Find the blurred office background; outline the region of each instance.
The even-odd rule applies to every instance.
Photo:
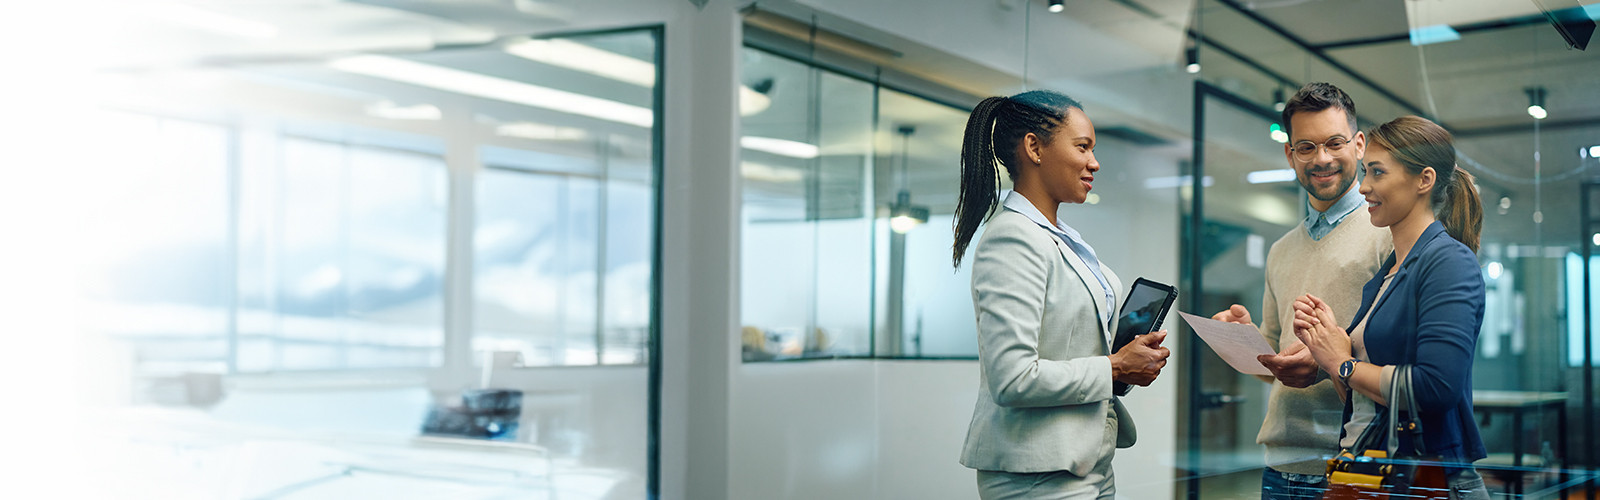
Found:
[[[979,384],[968,268],[949,264],[960,146],[968,110],[983,97],[1049,87],[1080,99],[1096,126],[1102,180],[1086,204],[1061,211],[1126,283],[1139,276],[1180,286],[1180,310],[1205,315],[1237,302],[1259,312],[1266,248],[1303,218],[1302,197],[1285,160],[1276,106],[1307,81],[1331,81],[1354,96],[1363,128],[1408,113],[1434,118],[1455,133],[1462,166],[1477,176],[1486,214],[1481,257],[1489,304],[1473,371],[1478,420],[1492,455],[1480,463],[1497,499],[1592,495],[1596,459],[1595,332],[1600,320],[1600,98],[1600,48],[1588,47],[1600,4],[1590,0],[881,0],[289,0],[134,1],[11,7],[1,51],[17,70],[0,87],[14,111],[0,118],[6,143],[6,310],[4,452],[18,498],[306,499],[323,498],[781,499],[976,498],[973,472],[956,463]],[[1171,317],[1173,359],[1158,382],[1125,398],[1140,427],[1139,445],[1116,454],[1120,498],[1256,498],[1263,456],[1255,441],[1270,386],[1231,370]]]

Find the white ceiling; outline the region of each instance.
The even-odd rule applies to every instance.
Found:
[[[1411,26],[1444,23],[1481,23],[1532,16],[1531,3],[1484,0],[1259,0],[1081,0],[1059,15],[1045,12],[1043,0],[967,0],[854,2],[842,0],[778,0],[757,3],[763,8],[812,10],[831,29],[900,52],[895,69],[975,95],[1009,94],[1021,89],[1021,73],[1027,71],[1034,87],[1060,88],[1084,101],[1098,127],[1127,127],[1173,141],[1172,145],[1153,148],[1177,160],[1187,157],[1193,78],[1180,70],[1185,28],[1191,28],[1296,84],[1313,80],[1333,81],[1352,93],[1366,121],[1382,121],[1421,109],[1460,133],[1459,150],[1487,171],[1480,174],[1486,192],[1513,197],[1513,209],[1488,221],[1490,236],[1523,243],[1534,243],[1533,198],[1539,198],[1546,218],[1538,233],[1548,245],[1556,234],[1577,233],[1568,208],[1576,203],[1571,182],[1534,184],[1534,153],[1541,152],[1540,177],[1549,178],[1583,168],[1577,148],[1600,143],[1600,40],[1588,51],[1569,50],[1549,24],[1538,23],[1463,33],[1461,40],[1416,47],[1403,40],[1326,49],[1320,57],[1260,22],[1274,24],[1309,46],[1405,35]],[[104,66],[147,69],[201,64],[349,89],[387,89],[384,98],[405,93],[399,85],[314,69],[325,58],[361,52],[424,53],[413,58],[519,81],[536,81],[603,94],[621,102],[640,103],[650,99],[646,89],[511,57],[485,44],[509,34],[602,23],[567,1],[307,0],[268,2],[222,0],[194,4],[219,14],[273,26],[272,37],[252,36],[248,22],[232,33],[198,28],[179,10],[149,6],[191,6],[182,2],[144,2],[123,9],[130,20],[111,35],[126,42],[105,47]],[[845,128],[868,129],[857,97],[830,99],[845,104],[822,114],[831,132],[818,138],[825,151],[855,155],[875,143],[878,152],[898,150],[890,123],[920,123],[911,152],[914,165],[928,165],[911,176],[918,192],[936,192],[953,170],[964,112],[937,105],[890,106],[870,143]],[[1282,83],[1214,47],[1202,46],[1203,79],[1264,107]],[[745,121],[747,131],[781,137],[805,132],[794,120],[805,86],[774,68],[773,108]],[[1264,131],[1248,126],[1205,131],[1216,142],[1240,144],[1234,151],[1272,151]],[[1535,140],[1523,89],[1534,85],[1548,89],[1549,118]],[[482,101],[475,104],[496,118],[541,115],[522,106]],[[746,59],[748,76],[783,64]],[[624,53],[640,49],[623,45],[603,49]],[[838,92],[856,92],[848,81],[840,81]],[[425,91],[407,95],[413,100],[429,99]]]

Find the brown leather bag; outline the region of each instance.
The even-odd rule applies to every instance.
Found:
[[[1381,426],[1368,426],[1351,448],[1343,450],[1327,464],[1328,489],[1321,498],[1327,500],[1403,498],[1408,499],[1449,499],[1449,488],[1441,458],[1424,456],[1423,430],[1415,397],[1411,390],[1410,365],[1398,365],[1395,370],[1390,387],[1390,408],[1386,409],[1388,423],[1386,449],[1373,449],[1379,435],[1375,431]],[[1409,411],[1406,420],[1401,420],[1393,402],[1402,398],[1407,402]],[[1411,435],[1412,450],[1398,450],[1400,432]]]

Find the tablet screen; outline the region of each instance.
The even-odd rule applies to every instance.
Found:
[[[1145,334],[1157,329],[1172,299],[1176,295],[1171,287],[1140,278],[1135,283],[1119,313],[1117,334],[1114,339],[1112,352],[1115,352],[1136,336]]]

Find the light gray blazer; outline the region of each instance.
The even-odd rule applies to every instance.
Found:
[[[1135,425],[1121,403],[1113,397],[1109,345],[1112,331],[1099,321],[1099,310],[1115,311],[1115,304],[1106,304],[1102,287],[1081,258],[1045,228],[1014,211],[1002,209],[991,218],[973,254],[972,293],[977,322],[981,385],[960,462],[972,469],[1026,473],[1064,470],[1085,477],[1110,449],[1104,446],[1107,411],[1114,411],[1118,422],[1117,448],[1132,446],[1136,437]],[[1121,282],[1102,264],[1101,271],[1113,288],[1113,297],[1120,297]]]

